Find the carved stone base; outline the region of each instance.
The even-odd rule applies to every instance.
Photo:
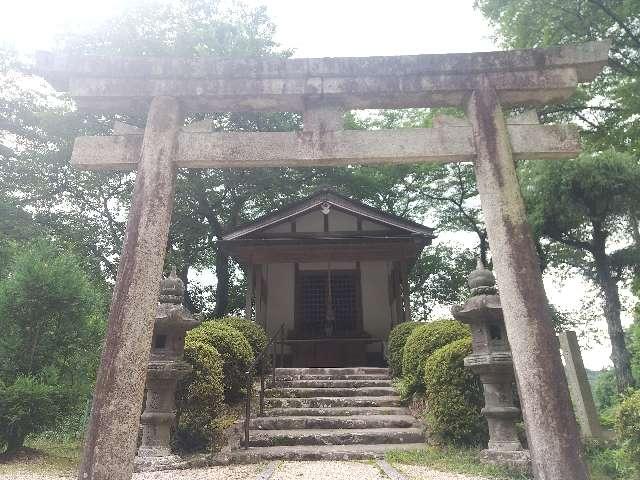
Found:
[[[481,462],[488,464],[507,466],[508,467],[519,470],[526,473],[531,471],[531,458],[528,450],[516,450],[510,451],[486,449],[481,452],[480,458]]]

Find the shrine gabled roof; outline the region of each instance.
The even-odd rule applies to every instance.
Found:
[[[222,241],[229,241],[243,238],[283,222],[289,221],[320,207],[326,203],[337,209],[376,223],[386,225],[393,229],[403,231],[410,235],[421,236],[428,239],[436,238],[434,229],[394,214],[388,213],[341,194],[329,188],[323,188],[308,197],[285,206],[273,212],[239,226],[225,233],[222,237]]]

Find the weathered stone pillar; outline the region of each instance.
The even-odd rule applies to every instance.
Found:
[[[604,436],[594,401],[591,389],[580,351],[576,333],[572,331],[566,331],[559,334],[559,339],[565,362],[565,371],[576,417],[579,424],[582,436],[587,438],[604,440]]]
[[[170,97],[155,97],[150,105],[127,228],[109,315],[108,327],[94,394],[90,421],[86,434],[82,463],[79,472],[79,480],[130,480],[133,471],[135,450],[152,336],[154,317],[160,285],[157,279],[161,276],[174,198],[175,169],[173,164],[179,131],[183,124],[183,114],[178,100]]]
[[[519,186],[508,133],[498,96],[493,88],[486,86],[472,92],[467,103],[467,115],[472,125],[476,150],[475,173],[501,297],[507,334],[510,342],[526,427],[535,478],[542,480],[583,480],[588,478],[587,469],[580,453],[580,442],[577,425],[571,409],[568,389],[539,267],[539,263]]]
[[[197,326],[199,323],[182,304],[184,296],[184,284],[173,269],[169,277],[162,280],[158,306],[156,311],[152,345],[146,383],[146,399],[144,411],[141,416],[143,434],[135,464],[138,470],[156,470],[170,468],[181,460],[179,456],[171,454],[170,443],[171,428],[175,422],[175,395],[177,382],[193,370],[183,359],[185,336],[187,331]]]
[[[479,260],[477,269],[469,275],[468,284],[471,289],[471,296],[464,305],[452,307],[452,314],[458,320],[469,325],[471,330],[473,343],[473,353],[465,358],[464,362],[466,366],[479,375],[483,387],[485,403],[482,413],[486,417],[489,428],[489,437],[488,448],[482,452],[481,460],[491,463],[499,463],[528,469],[529,459],[528,451],[524,451],[517,435],[516,424],[520,416],[520,409],[514,405],[513,391],[514,375],[512,358],[504,325],[502,309],[493,274]]]

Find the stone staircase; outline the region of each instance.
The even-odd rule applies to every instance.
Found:
[[[249,449],[234,452],[235,461],[250,461],[280,459],[292,460],[337,459],[362,459],[382,457],[386,451],[393,449],[413,449],[422,447],[424,439],[420,425],[400,403],[400,399],[391,385],[387,368],[282,368],[276,370],[277,381],[275,386],[266,390],[265,416],[251,419]]]

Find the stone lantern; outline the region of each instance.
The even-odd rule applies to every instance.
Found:
[[[520,409],[515,406],[513,393],[514,373],[512,358],[504,324],[503,313],[493,274],[479,260],[477,268],[468,276],[468,284],[471,290],[470,298],[463,305],[453,306],[452,311],[454,318],[469,325],[472,335],[473,353],[464,359],[464,364],[479,376],[483,387],[485,403],[482,413],[487,420],[489,428],[489,437],[488,448],[482,452],[482,460],[491,463],[500,463],[525,468],[529,462],[528,451],[524,450],[517,434],[516,423],[520,417]]]
[[[185,333],[200,323],[182,304],[184,293],[184,283],[176,276],[175,267],[168,278],[162,278],[158,305],[156,311],[151,350],[147,373],[146,388],[146,399],[143,412],[141,416],[142,438],[136,459],[136,465],[139,470],[159,469],[170,466],[180,461],[180,457],[172,454],[170,448],[170,433],[175,420],[175,393],[178,380],[191,373],[191,366],[183,360]]]

